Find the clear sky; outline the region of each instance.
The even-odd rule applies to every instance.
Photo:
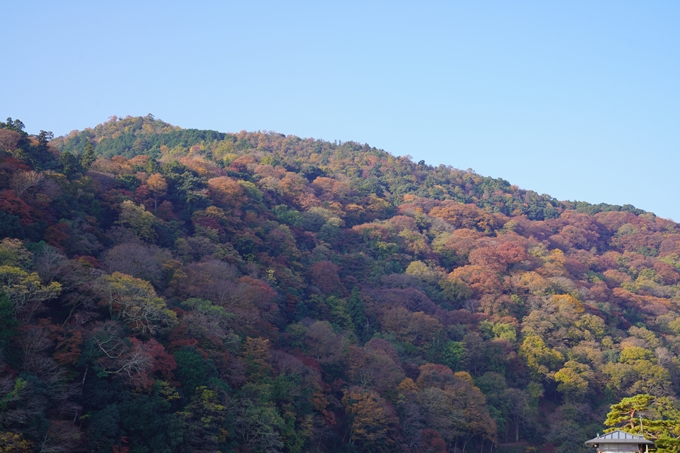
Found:
[[[443,1],[439,2],[211,1],[23,1],[2,3],[0,87],[0,117],[21,118],[31,134],[45,128],[59,135],[98,124],[111,116],[151,114],[175,125],[227,132],[265,130],[330,140],[354,140],[432,164],[442,163],[509,180],[513,184],[561,199],[634,205],[680,222],[678,171],[680,162],[680,3],[676,1]]]

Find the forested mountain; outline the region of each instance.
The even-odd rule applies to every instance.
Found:
[[[0,125],[0,451],[15,452],[415,452],[512,451],[585,452],[583,442],[609,426],[635,430],[641,413],[647,436],[658,439],[659,451],[678,452],[680,367],[680,225],[635,208],[561,201],[494,179],[442,165],[435,167],[354,142],[336,143],[266,132],[232,134],[179,128],[149,117],[113,118],[100,126],[53,139],[48,131],[30,137],[18,119]]]

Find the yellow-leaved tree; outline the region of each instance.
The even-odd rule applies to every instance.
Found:
[[[151,283],[119,272],[114,272],[113,274],[100,277],[97,286],[99,295],[101,299],[101,303],[107,306],[113,319],[121,319],[133,329],[142,333],[154,334],[161,328],[171,326],[177,322],[176,313],[168,309],[163,299],[157,296]]]
[[[42,285],[40,278],[36,272],[29,273],[20,268],[11,266],[0,266],[0,291],[5,293],[14,307],[17,318],[27,320],[31,318],[40,308],[42,302],[58,296],[61,291],[61,285],[55,281],[47,285]]]

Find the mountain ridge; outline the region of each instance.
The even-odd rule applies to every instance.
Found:
[[[281,139],[306,142],[312,140],[314,149],[327,151],[339,149],[344,145],[321,140],[305,139],[292,135],[285,135],[270,131],[230,133],[223,133],[211,130],[183,129],[157,119],[151,113],[145,117],[130,117],[122,118],[114,117],[92,129],[88,128],[83,131],[74,131],[66,136],[56,138],[53,143],[61,152],[67,149],[76,153],[82,153],[88,140],[95,143],[95,152],[105,157],[116,155],[131,157],[144,153],[157,157],[161,156],[163,147],[171,154],[182,154],[191,155],[191,147],[200,147],[199,153],[207,153],[209,160],[213,158],[212,154],[217,148],[218,154],[236,150],[238,156],[246,149],[275,154],[285,154],[288,150],[275,140],[271,140],[271,136]],[[596,204],[580,201],[560,201],[546,194],[541,195],[531,190],[520,189],[501,178],[484,177],[471,170],[462,171],[449,165],[429,166],[422,161],[416,164],[410,161],[410,156],[393,156],[385,151],[365,144],[350,141],[343,144],[353,151],[371,152],[383,159],[387,156],[409,162],[411,172],[418,168],[424,168],[431,172],[437,168],[455,172],[458,176],[465,175],[469,176],[468,181],[477,177],[482,181],[474,181],[475,185],[487,186],[480,189],[488,200],[490,189],[522,198],[524,203],[539,203],[549,205],[547,208],[534,206],[525,212],[530,219],[543,219],[557,216],[563,209],[571,209],[591,214],[609,211],[624,211],[642,215],[645,211],[628,204],[622,206],[603,203]],[[508,208],[499,208],[497,199],[495,206],[490,202],[467,197],[460,197],[453,193],[445,193],[445,197],[463,202],[473,202],[493,212],[511,213]],[[232,142],[233,147],[219,146],[226,139]],[[270,139],[261,146],[262,135]],[[333,171],[344,171],[337,168]]]
[[[663,452],[672,452],[680,438],[680,224],[632,208],[571,204],[449,166],[429,166],[354,142],[335,143],[268,132],[227,134],[180,129],[150,117],[129,117],[55,139],[47,132],[28,137],[19,121],[0,122],[0,451],[201,452],[259,453],[320,451],[329,453],[506,451],[507,444],[561,453],[586,451],[583,442],[606,427],[629,429],[629,411],[642,411],[646,429]]]

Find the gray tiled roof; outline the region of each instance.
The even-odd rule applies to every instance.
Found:
[[[586,445],[601,444],[646,444],[653,445],[652,441],[646,439],[642,436],[632,434],[617,430],[597,437],[585,442]]]

